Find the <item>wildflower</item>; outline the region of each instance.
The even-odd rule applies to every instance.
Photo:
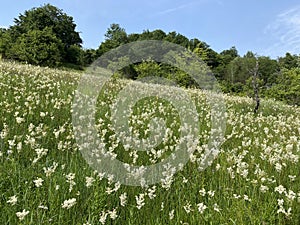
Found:
[[[184,206],[184,211],[185,209],[186,213],[189,213],[194,210],[191,209],[191,204],[189,202]]]
[[[53,165],[47,168],[45,167],[43,168],[44,172],[46,175],[46,177],[50,177],[52,173],[54,173],[58,165],[58,163],[54,162]]]
[[[69,188],[69,192],[71,192],[73,188],[74,184],[75,186],[76,184],[74,180],[75,178],[75,174],[73,173],[68,173],[70,174],[66,175],[66,180],[67,178],[66,182],[70,184]]]
[[[161,203],[161,207],[160,211],[163,211],[164,209],[164,202]]]
[[[203,187],[200,191],[199,189],[199,193],[201,196],[205,196],[206,194],[206,192],[204,188]]]
[[[284,200],[282,199],[278,199],[277,201],[279,206],[283,206]]]
[[[68,200],[65,200],[62,205],[62,208],[66,208],[69,209],[76,204],[76,198],[72,198]]]
[[[170,211],[169,214],[169,218],[171,221],[174,217],[174,209]]]
[[[25,216],[29,214],[29,211],[26,211],[24,208],[22,212],[17,212],[16,215],[19,219],[19,220],[23,220],[25,217]]]
[[[9,203],[12,205],[15,205],[17,202],[17,198],[15,195],[8,198],[10,199],[6,202]]]
[[[105,224],[105,223],[108,213],[107,213],[104,211],[102,211],[100,215],[100,219],[99,220],[101,224]]]
[[[211,197],[213,197],[215,193],[215,192],[210,190],[206,193]]]
[[[219,208],[218,204],[215,203],[213,206],[213,209],[218,212],[220,212],[220,208]]]
[[[91,187],[92,185],[95,180],[93,177],[86,177],[86,187]]]
[[[281,194],[283,193],[286,192],[286,188],[284,186],[280,185],[277,187],[275,187],[275,192],[279,192],[277,193]]]
[[[235,194],[233,194],[233,197],[236,199],[238,199],[242,196]]]
[[[36,187],[41,187],[44,180],[40,178],[37,178],[37,179],[33,181]]]
[[[24,118],[18,117],[16,117],[16,122],[19,124],[25,121]]]
[[[291,181],[295,181],[296,175],[292,176],[294,175],[288,175],[288,177],[289,177]]]
[[[260,186],[260,190],[263,194],[264,193],[270,189],[266,186],[262,185]]]
[[[156,197],[155,193],[156,189],[156,186],[153,186],[151,190],[151,188],[148,189],[148,195],[150,199],[154,199]]]
[[[48,210],[48,207],[47,206],[39,205],[38,208],[41,209]]]
[[[184,177],[183,178],[183,183],[187,183],[188,181],[188,179]]]
[[[108,215],[109,214],[111,219],[114,220],[118,217],[117,214],[117,213],[116,209],[111,210],[113,211],[108,211]]]
[[[122,205],[124,207],[126,205],[127,201],[127,193],[126,192],[124,193],[119,196],[120,200],[121,207]]]
[[[247,201],[251,202],[251,199],[246,195],[244,195],[244,200]]]
[[[203,214],[204,210],[208,207],[204,204],[202,203],[198,203],[200,204],[197,204],[199,213],[202,214]]]
[[[290,189],[288,193],[286,193],[286,197],[291,201],[293,201],[296,197],[296,193],[291,190]]]
[[[139,196],[135,196],[137,205],[138,210],[139,209],[141,209],[145,204],[144,199],[145,201],[144,196],[144,194],[139,194]]]

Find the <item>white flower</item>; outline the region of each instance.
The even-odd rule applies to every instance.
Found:
[[[114,220],[118,217],[116,209],[111,210],[113,211],[108,211],[108,215],[109,214],[111,219]]]
[[[171,221],[174,217],[174,209],[170,211],[169,214],[169,218]]]
[[[266,186],[262,185],[260,186],[260,190],[263,194],[264,193],[270,189]]]
[[[120,200],[121,207],[122,205],[124,207],[126,205],[127,201],[127,193],[126,192],[124,193],[119,196]]]
[[[40,178],[37,178],[37,179],[33,181],[36,187],[41,187],[44,180]]]
[[[15,195],[8,198],[10,199],[6,202],[9,203],[12,205],[15,205],[17,202],[17,198]]]
[[[283,206],[284,200],[282,199],[278,199],[277,201],[279,206]]]
[[[18,117],[16,117],[16,122],[19,124],[25,121],[24,118]]]
[[[100,215],[100,219],[99,220],[101,224],[105,224],[105,223],[108,213],[107,213],[104,211],[102,211]]]
[[[44,112],[40,112],[40,117],[45,117],[46,115],[46,113]]]
[[[58,165],[58,163],[54,162],[53,165],[47,168],[45,167],[43,168],[44,172],[46,174],[46,178],[47,177],[51,176],[52,173],[54,173]]]
[[[296,175],[292,176],[294,175],[288,175],[288,177],[289,177],[291,181],[295,181],[296,177]]]
[[[92,185],[95,180],[93,177],[86,177],[86,187],[91,187]]]
[[[204,210],[208,207],[204,204],[202,203],[198,203],[200,204],[197,204],[199,213],[202,214],[203,214]]]
[[[72,198],[68,200],[65,200],[62,205],[62,208],[66,208],[69,209],[76,204],[76,198]]]
[[[235,194],[233,194],[233,197],[236,199],[238,199],[242,196]]]
[[[280,185],[277,187],[275,187],[275,192],[279,192],[277,193],[281,194],[283,193],[286,192],[286,188],[284,186]]]
[[[189,201],[185,206],[183,206],[185,211],[187,212],[185,213],[191,213],[189,212],[193,211],[191,207],[191,205]]]
[[[26,215],[29,214],[29,211],[26,211],[24,208],[22,212],[17,212],[16,215],[19,219],[19,220],[23,220]]]
[[[206,195],[206,191],[203,187],[200,191],[199,189],[199,193],[201,196],[205,196]]]
[[[215,203],[213,206],[213,209],[218,212],[220,212],[221,209],[219,208],[218,204]]]
[[[187,183],[188,181],[188,179],[184,177],[183,178],[183,183]]]
[[[74,185],[76,185],[75,180],[74,182],[75,177],[75,173],[68,173],[70,174],[66,175],[66,180],[67,178],[66,182],[70,184],[69,188],[69,192],[71,192],[73,188]]]
[[[148,189],[148,195],[150,199],[154,199],[156,196],[155,192],[156,190],[156,186],[152,186],[154,187]]]
[[[251,202],[251,199],[246,195],[244,195],[244,200],[247,201]]]
[[[215,193],[215,192],[210,190],[206,193],[211,197],[213,197]]]
[[[137,208],[140,209],[145,205],[144,198],[144,194],[139,194],[139,196],[135,196],[137,205]]]
[[[41,209],[48,210],[48,207],[43,205],[39,205],[38,208]]]
[[[291,190],[289,190],[289,191],[286,195],[287,198],[292,201],[296,198],[296,193]]]

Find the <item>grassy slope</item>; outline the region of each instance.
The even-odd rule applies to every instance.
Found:
[[[70,111],[74,93],[80,74],[69,72],[9,63],[0,62],[0,130],[2,139],[0,153],[0,224],[100,224],[101,215],[108,213],[105,224],[279,224],[300,224],[300,179],[299,175],[300,165],[298,161],[300,148],[300,113],[300,109],[270,101],[263,101],[258,115],[252,114],[253,104],[251,99],[229,96],[225,96],[227,107],[227,127],[225,139],[218,157],[210,167],[200,173],[196,162],[189,162],[184,169],[176,174],[169,189],[163,187],[159,184],[147,188],[118,186],[95,173],[87,164],[78,150],[73,135]],[[198,91],[188,91],[196,103],[202,123],[200,142],[205,144],[207,136],[207,107],[204,103],[203,93]],[[112,91],[99,98],[99,109],[108,110],[104,106],[116,95],[114,91],[124,87],[124,81],[112,84]],[[104,137],[110,147],[114,141],[111,137],[113,133],[108,127],[110,117],[101,112],[97,116],[105,120],[98,126],[109,131]],[[176,118],[176,112],[167,106],[160,116]],[[76,204],[69,209],[62,207],[63,201],[76,197]],[[136,198],[145,193],[145,205],[138,210]],[[21,222],[15,214],[24,209],[30,211]],[[138,163],[152,159],[152,155],[139,155]],[[120,194],[127,194],[127,202],[124,207],[120,203]],[[41,187],[36,187],[34,182],[38,177],[44,180]],[[10,197],[15,195],[18,199],[16,204],[7,203]],[[194,157],[200,157],[203,149],[199,144]],[[95,180],[89,188],[86,184],[87,177],[91,177]],[[207,206],[203,213],[198,211],[199,202]],[[131,162],[132,158],[129,154],[124,154],[122,160]],[[118,146],[113,151],[122,155],[123,149]],[[117,213],[117,219],[111,219],[113,208]],[[65,176],[75,174],[75,178],[68,181]],[[145,118],[137,116],[136,121],[145,122]],[[279,198],[284,200],[282,208],[278,203]],[[139,114],[143,108],[138,106],[135,111]],[[160,158],[166,157],[170,152],[166,151]],[[284,188],[281,194],[278,188],[281,184]],[[50,174],[45,174],[46,169],[54,171]],[[108,194],[110,188],[115,190]],[[151,194],[155,189],[155,197]],[[139,131],[145,131],[145,127]],[[174,136],[178,136],[175,130]],[[165,144],[159,147],[165,148]]]

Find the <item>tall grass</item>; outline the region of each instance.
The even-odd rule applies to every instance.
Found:
[[[205,94],[198,90],[185,90],[195,102],[199,116],[200,126],[199,143],[189,162],[173,176],[168,186],[165,182],[145,187],[137,187],[121,185],[93,170],[81,155],[74,138],[71,109],[74,94],[81,74],[69,71],[63,71],[4,62],[0,62],[0,211],[0,224],[170,224],[300,224],[300,166],[299,162],[300,140],[300,109],[268,100],[262,102],[262,107],[257,115],[252,112],[254,104],[251,99],[224,95],[227,107],[227,127],[224,142],[221,147],[221,151],[210,167],[202,171],[198,169],[197,159],[201,157],[209,136],[209,107],[205,104]],[[161,99],[140,101],[133,110],[130,126],[142,137],[146,137],[150,117],[158,116],[167,121],[166,126],[170,128],[169,139],[151,151],[139,153],[118,144],[111,126],[111,118],[110,107],[117,92],[128,84],[123,81],[115,81],[109,84],[111,90],[99,96],[97,106],[99,110],[96,116],[100,137],[106,141],[106,147],[116,154],[119,160],[138,165],[156,163],[161,161],[173,152],[169,147],[179,139],[178,128],[180,120],[174,107]]]

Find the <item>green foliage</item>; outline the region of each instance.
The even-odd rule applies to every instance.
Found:
[[[124,28],[121,28],[119,24],[116,24],[112,23],[105,34],[105,40],[106,41],[102,42],[97,51],[97,55],[100,56],[106,52],[128,42],[127,34]]]
[[[268,91],[267,89],[267,95],[274,98],[293,105],[300,105],[300,68],[294,68],[290,70],[285,69],[281,71],[278,76],[276,82],[276,84],[272,86]]]
[[[13,43],[10,35],[8,30],[1,28],[0,29],[0,58],[6,58],[7,50],[9,49],[12,44]]]
[[[75,31],[76,25],[73,20],[73,17],[69,16],[61,10],[56,7],[49,4],[26,11],[24,14],[20,14],[18,18],[15,19],[15,25],[10,29],[15,29],[18,36],[29,31],[34,30],[42,30],[47,27],[52,28],[53,32],[58,39],[60,39],[66,49],[73,45],[81,45],[82,41],[80,37],[78,32]]]
[[[81,45],[82,41],[77,31],[75,31],[76,25],[73,20],[73,18],[54,6],[48,4],[41,7],[31,9],[26,11],[14,20],[15,24],[9,28],[5,33],[1,31],[0,38],[0,53],[6,58],[24,61],[37,65],[48,66],[56,66],[62,63],[83,64]]]
[[[291,55],[290,53],[286,53],[285,57],[280,57],[278,61],[281,68],[284,69],[289,69],[296,68],[298,65],[299,61],[299,57],[295,55]]]
[[[43,30],[32,30],[19,36],[16,42],[8,52],[9,59],[11,58],[26,62],[34,65],[49,66],[57,66],[61,61],[61,48],[63,47],[62,43],[53,33],[51,28],[46,28]]]

